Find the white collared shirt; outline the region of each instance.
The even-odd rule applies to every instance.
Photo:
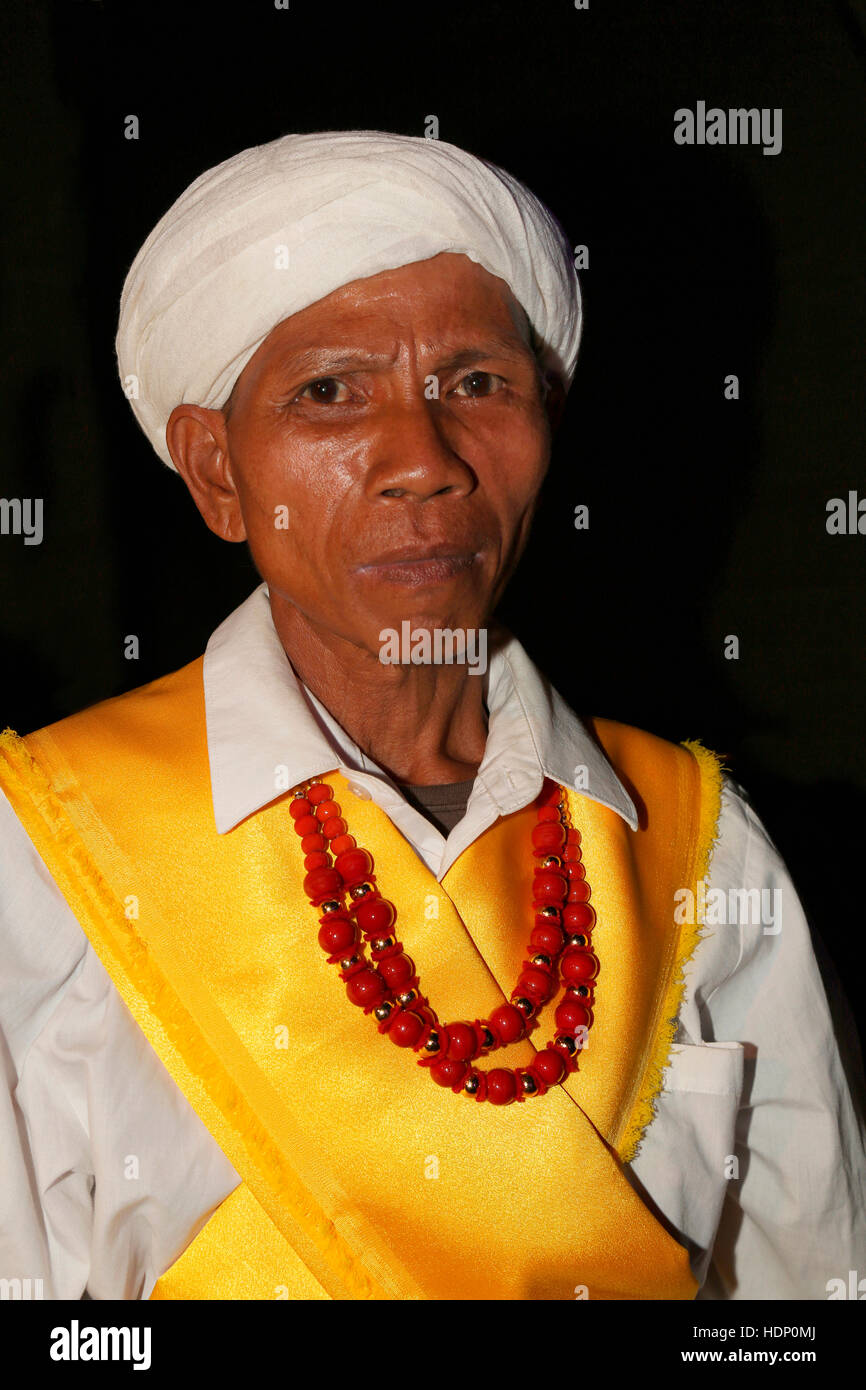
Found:
[[[863,1121],[854,1110],[805,918],[785,866],[741,788],[726,778],[706,901],[731,902],[731,890],[765,890],[772,911],[708,928],[688,967],[675,1047],[652,1122],[626,1175],[659,1220],[688,1248],[701,1298],[825,1299],[829,1280],[866,1275],[866,1150]],[[144,1299],[240,1179],[139,1030],[6,799],[0,794],[0,1039],[7,1083],[0,1088],[0,1279],[40,1280],[44,1298]],[[210,637],[203,664],[208,747],[216,827],[222,834],[273,800],[275,768],[284,768],[289,786],[338,766],[357,793],[380,806],[438,879],[495,820],[529,804],[549,777],[612,809],[635,831],[636,809],[600,748],[512,638],[493,654],[486,682],[489,736],[464,817],[446,838],[421,815],[295,677],[272,622],[266,586],[262,584]]]

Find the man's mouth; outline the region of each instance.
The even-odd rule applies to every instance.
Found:
[[[479,553],[471,549],[458,549],[451,544],[443,545],[426,545],[422,543],[389,551],[356,568],[356,574],[382,583],[418,587],[447,583],[458,575],[472,568],[479,558]]]

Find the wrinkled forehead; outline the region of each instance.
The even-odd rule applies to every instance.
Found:
[[[320,300],[278,321],[265,338],[262,347],[278,339],[287,343],[323,342],[331,335],[362,343],[373,333],[411,334],[428,347],[464,339],[511,342],[516,338],[528,344],[531,331],[530,319],[507,283],[461,253],[441,253],[437,256],[347,282]]]
[[[442,253],[436,257],[351,282],[276,324],[241,372],[224,407],[229,414],[247,385],[261,382],[265,376],[295,373],[327,374],[393,365],[408,353],[426,371],[435,371],[439,365],[464,364],[475,358],[519,358],[536,354],[529,318],[508,285],[460,253]]]

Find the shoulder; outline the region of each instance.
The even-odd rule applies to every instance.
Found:
[[[124,693],[105,699],[41,728],[25,737],[34,741],[46,737],[64,739],[68,736],[83,734],[92,729],[121,728],[158,722],[169,717],[174,706],[183,701],[203,699],[202,671],[204,658],[200,656],[184,666]]]
[[[693,770],[695,765],[710,764],[718,768],[721,774],[724,755],[707,748],[698,740],[673,741],[632,725],[598,717],[583,720],[586,727],[612,763],[635,767],[660,768],[666,766],[680,771]]]
[[[631,725],[600,718],[592,718],[583,722],[634,802],[640,824],[645,827],[654,813],[658,817],[663,807],[682,807],[684,815],[696,822],[698,838],[703,843],[711,840],[719,819],[725,776],[724,755],[715,752],[695,739],[677,743]]]
[[[103,782],[109,778],[119,784],[126,778],[130,787],[146,787],[147,768],[161,760],[183,764],[184,756],[192,752],[198,758],[206,747],[206,727],[202,656],[180,669],[127,692],[109,698],[19,738],[11,729],[0,735],[0,786],[6,787],[15,806],[15,787],[27,784],[32,792],[62,791],[73,779],[95,775]]]

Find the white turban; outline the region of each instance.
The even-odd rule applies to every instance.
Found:
[[[582,319],[580,293],[569,249],[556,222],[534,195],[508,173],[446,142],[379,132],[326,132],[290,135],[244,151],[202,174],[187,188],[152,231],[130,267],[122,293],[116,346],[120,376],[137,418],[160,458],[173,469],[164,434],[171,410],[181,402],[221,409],[246,364],[277,323],[353,281],[446,252],[462,253],[508,284],[541,341],[545,361],[570,385],[576,362]]]

